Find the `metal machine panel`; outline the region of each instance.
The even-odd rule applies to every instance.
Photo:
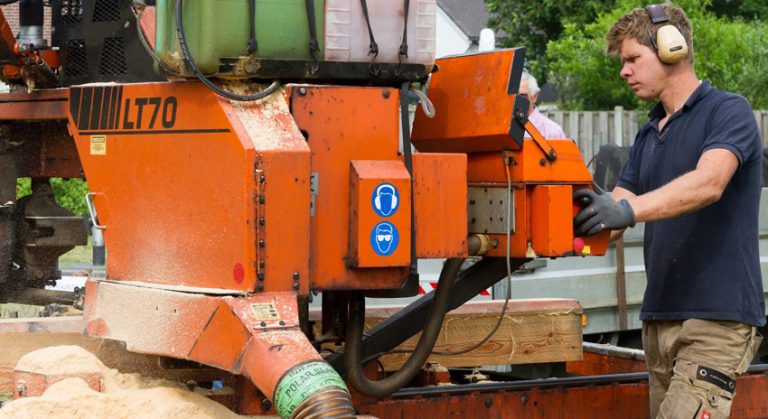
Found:
[[[410,175],[402,162],[397,160],[383,161],[367,161],[357,160],[351,162],[350,181],[350,211],[349,266],[360,268],[406,266],[410,266],[411,234],[411,188]]]
[[[523,126],[515,119],[514,112],[527,112],[529,102],[525,97],[516,95],[522,75],[525,47],[484,53],[449,57],[436,61],[440,70],[430,78],[429,96],[436,109],[435,118],[429,118],[422,112],[417,111],[411,140],[418,150],[424,152],[469,152],[496,151],[521,148],[524,134]]]
[[[409,272],[409,267],[389,267],[360,269],[352,268],[347,260],[349,252],[350,173],[352,160],[403,161],[398,152],[399,90],[387,88],[292,85],[289,92],[292,114],[300,130],[304,133],[311,151],[311,171],[315,179],[313,186],[313,214],[310,218],[310,230],[309,239],[310,249],[309,268],[310,288],[320,290],[369,289],[396,289],[400,287]]]
[[[308,252],[282,234],[283,241],[266,239],[264,248],[258,247],[259,219],[264,218],[278,230],[281,223],[267,203],[260,206],[258,192],[262,184],[275,207],[293,224],[295,237],[307,237],[295,220],[303,219],[288,211],[307,209],[305,219],[309,217],[309,151],[300,132],[293,123],[282,95],[276,95],[240,111],[221,109],[227,105],[202,85],[195,83],[152,83],[120,86],[91,86],[70,89],[70,124],[93,197],[99,224],[106,226],[104,235],[109,254],[106,273],[110,279],[144,282],[166,285],[247,291],[257,291],[256,270],[263,251],[269,252],[276,246],[293,245],[291,264],[266,258],[267,273],[284,278],[281,287],[286,290],[293,289],[291,273],[297,272],[305,279]],[[304,159],[304,166],[291,159],[291,176],[278,176],[276,170],[269,170],[264,179],[256,174],[257,152],[265,153],[273,144],[284,149],[283,156]],[[259,137],[251,137],[243,125],[259,127]],[[281,161],[272,153],[267,162]],[[290,147],[304,146],[303,152]],[[278,255],[282,248],[271,253]]]
[[[507,224],[509,221],[510,229],[510,233],[515,233],[514,200],[514,195],[513,193],[511,203],[508,199],[508,193],[507,188],[501,187],[468,187],[469,229],[470,233],[495,234],[507,234]]]
[[[413,154],[414,225],[416,254],[418,258],[442,258],[467,257],[467,213],[466,209],[467,195],[467,158],[465,154],[423,153]]]
[[[531,223],[532,247],[539,256],[561,256],[574,250],[573,235],[573,226],[571,218],[563,215],[568,213],[572,206],[572,187],[568,185],[539,185],[533,187],[531,198],[534,210],[531,215]]]

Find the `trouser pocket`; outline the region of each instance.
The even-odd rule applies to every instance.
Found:
[[[711,367],[696,364],[690,361],[679,359],[675,365],[673,378],[659,411],[658,418],[693,418],[698,419],[703,418],[707,419],[728,418],[730,413],[735,386],[735,378]]]
[[[763,336],[757,333],[757,327],[752,327],[752,332],[745,352],[736,370],[736,374],[740,375],[747,371],[747,370],[751,364],[751,362],[758,350],[763,339]]]

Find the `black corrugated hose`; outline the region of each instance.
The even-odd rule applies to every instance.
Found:
[[[428,319],[418,343],[413,353],[400,370],[388,377],[378,381],[370,380],[363,372],[361,361],[362,338],[365,315],[365,305],[362,293],[354,293],[350,299],[349,318],[344,359],[344,364],[349,384],[359,392],[372,397],[385,397],[400,389],[413,379],[429,356],[438,337],[448,305],[451,291],[457,275],[464,260],[463,258],[453,258],[446,261],[441,272],[434,299],[430,307]]]

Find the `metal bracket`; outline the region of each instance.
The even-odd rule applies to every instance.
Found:
[[[533,141],[542,151],[549,162],[554,162],[557,158],[556,150],[552,146],[542,135],[531,121],[527,117],[524,113],[516,113],[516,117],[524,126],[526,131],[530,134]]]
[[[91,198],[98,194],[91,192],[85,194],[85,202],[88,209],[89,215],[92,223],[95,228],[99,230],[106,230],[107,226],[102,226],[98,224],[96,211]]]

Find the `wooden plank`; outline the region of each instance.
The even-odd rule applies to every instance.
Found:
[[[432,355],[428,361],[437,362],[447,367],[465,367],[571,361],[582,360],[582,332],[581,319],[582,309],[577,301],[565,299],[528,299],[524,300],[511,300],[503,321],[491,339],[473,351],[466,354],[453,356]],[[457,351],[475,344],[480,341],[494,328],[503,305],[503,300],[470,302],[447,314],[433,351]],[[401,306],[372,307],[366,310],[366,330],[400,310]],[[384,369],[388,371],[399,369],[411,353],[396,353],[380,358]],[[417,334],[396,349],[414,349],[421,334]],[[310,319],[319,319],[319,310],[310,310]]]
[[[609,122],[609,112],[598,112],[597,115],[596,126],[593,127],[593,137],[597,142],[596,149],[599,151],[600,146],[609,142],[613,142],[611,140]],[[593,117],[593,123],[596,121]]]

